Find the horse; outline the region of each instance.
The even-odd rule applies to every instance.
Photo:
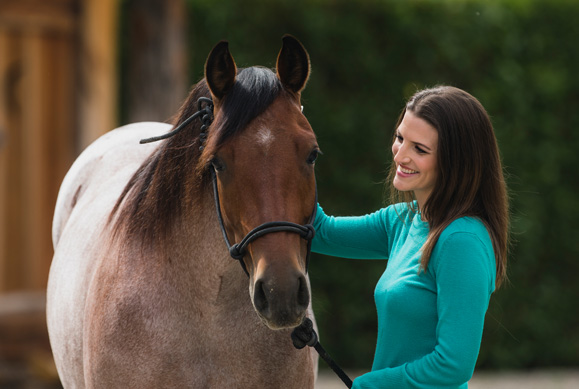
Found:
[[[238,69],[225,41],[220,42],[210,51],[205,64],[205,77],[194,85],[176,116],[175,125],[149,122],[130,124],[107,133],[84,150],[65,176],[58,195],[53,223],[54,255],[47,288],[47,322],[52,350],[62,384],[66,388],[313,388],[317,374],[317,356],[313,350],[296,350],[290,340],[291,329],[313,315],[307,266],[312,218],[317,203],[314,167],[319,148],[314,132],[303,113],[300,98],[310,74],[309,53],[297,39],[286,34],[274,70],[258,66]]]

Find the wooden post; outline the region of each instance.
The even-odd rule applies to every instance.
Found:
[[[47,86],[48,81],[52,75],[47,73],[47,59],[44,51],[45,47],[41,33],[33,30],[25,33],[23,48],[23,75],[21,95],[22,107],[21,127],[23,139],[21,154],[23,185],[22,191],[24,205],[20,213],[23,221],[21,234],[24,238],[22,264],[26,272],[22,274],[24,278],[24,289],[31,289],[42,287],[46,284],[46,268],[42,264],[48,262],[51,256],[52,248],[50,237],[46,232],[50,231],[51,219],[46,198],[51,195],[48,190],[49,186],[47,179],[49,178],[47,162],[49,159],[46,147],[48,140],[50,124],[46,122],[47,116],[49,93]]]
[[[22,255],[23,238],[21,232],[23,224],[20,211],[23,207],[22,189],[23,185],[21,155],[22,135],[20,118],[22,113],[21,100],[21,90],[22,72],[21,68],[22,56],[22,39],[21,35],[5,28],[0,28],[0,89],[2,96],[0,100],[0,119],[3,135],[2,144],[0,148],[0,207],[2,215],[0,222],[0,234],[2,241],[0,248],[0,291],[13,289],[23,283],[20,270]]]
[[[78,91],[78,124],[79,128],[78,151],[82,150],[100,136],[116,127],[117,123],[117,57],[116,53],[118,6],[118,0],[82,0],[80,23],[81,49],[79,56],[79,72],[82,85]]]
[[[74,37],[69,35],[68,39],[51,39],[50,44],[50,49],[55,58],[60,58],[59,64],[53,64],[51,69],[53,82],[51,89],[53,98],[52,114],[54,126],[52,145],[51,162],[53,166],[53,173],[51,177],[52,193],[56,196],[65,174],[70,167],[76,156],[76,144],[75,140],[76,116],[73,112],[75,97],[76,80],[70,77],[76,74]],[[55,206],[52,204],[52,211]]]
[[[6,31],[0,30],[0,76],[0,107],[0,274],[6,274],[6,261],[1,260],[6,257],[6,248],[7,242],[6,238],[8,225],[7,222],[7,210],[8,206],[7,201],[8,171],[7,139],[8,135],[7,121],[8,91],[7,79],[4,75],[8,74],[10,63],[10,55],[8,49],[8,42],[9,38]],[[5,288],[5,278],[0,276],[0,291]]]
[[[58,188],[80,147],[113,127],[116,122],[116,59],[116,0],[15,0],[0,2],[0,293],[18,290],[41,290],[45,288],[52,255],[51,224]],[[77,96],[86,97],[77,103]],[[81,129],[76,122],[86,124]]]

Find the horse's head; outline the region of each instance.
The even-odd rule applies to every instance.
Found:
[[[319,150],[315,135],[301,110],[300,93],[306,84],[310,70],[308,54],[301,44],[292,36],[284,36],[282,48],[277,59],[277,73],[259,66],[238,71],[225,41],[220,43],[209,54],[205,68],[206,80],[213,98],[215,119],[210,130],[203,158],[215,168],[218,194],[226,234],[230,241],[239,242],[253,229],[267,222],[284,221],[303,225],[309,222],[315,206],[315,188],[314,163]],[[250,242],[242,259],[250,278],[250,296],[257,313],[271,329],[280,329],[299,325],[311,300],[306,274],[308,242],[295,232],[270,232]],[[245,117],[252,110],[256,117]],[[241,129],[238,123],[247,123]]]

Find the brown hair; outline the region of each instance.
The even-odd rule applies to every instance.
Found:
[[[401,124],[407,110],[432,125],[438,132],[437,165],[438,175],[433,191],[420,211],[424,219],[428,221],[430,229],[428,237],[422,249],[421,270],[426,269],[433,250],[442,232],[450,223],[458,218],[466,216],[479,218],[485,225],[492,241],[496,263],[496,287],[499,287],[506,277],[509,225],[508,197],[497,143],[491,121],[485,109],[476,98],[464,91],[454,87],[443,86],[418,91],[410,98],[399,117],[396,128]],[[389,175],[390,191],[393,202],[406,201],[413,209],[411,192],[397,192],[392,183],[397,169],[393,162]]]

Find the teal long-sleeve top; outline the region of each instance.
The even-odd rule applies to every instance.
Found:
[[[319,206],[314,224],[316,234],[312,244],[312,250],[319,253],[340,257],[362,259],[387,259],[386,269],[377,283],[374,294],[378,320],[378,334],[372,370],[354,380],[354,389],[387,388],[466,388],[474,370],[480,347],[485,316],[491,295],[495,288],[495,257],[488,231],[479,219],[467,217],[456,219],[442,233],[433,251],[426,271],[419,271],[421,250],[429,231],[428,223],[421,220],[420,215],[411,211],[404,203],[389,206],[369,215],[357,217],[328,217]]]

